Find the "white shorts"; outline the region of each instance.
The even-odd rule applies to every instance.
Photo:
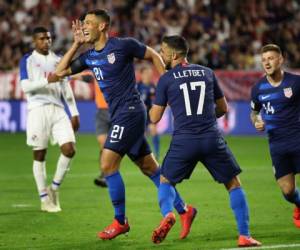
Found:
[[[60,147],[62,145],[69,142],[75,142],[75,137],[73,129],[70,120],[67,115],[63,108],[53,104],[47,104],[33,109],[28,111],[27,124],[27,144],[33,147],[37,150],[46,149],[48,146],[49,139],[52,145],[58,143]]]

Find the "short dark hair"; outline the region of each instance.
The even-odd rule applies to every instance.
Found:
[[[32,34],[33,36],[39,33],[45,33],[49,32],[48,29],[42,26],[38,26],[34,28]]]
[[[189,49],[188,43],[187,42],[185,38],[181,36],[177,35],[172,35],[174,36],[164,36],[162,40],[163,43],[165,43],[171,48],[175,50],[179,53],[178,54],[184,57],[186,57],[188,53]]]
[[[269,51],[274,51],[281,55],[282,55],[282,52],[279,46],[275,44],[268,44],[266,45],[261,48],[261,54]]]
[[[110,25],[110,16],[106,10],[102,9],[96,9],[94,10],[88,11],[85,15],[85,16],[89,14],[91,14],[95,15],[100,18],[109,25]]]

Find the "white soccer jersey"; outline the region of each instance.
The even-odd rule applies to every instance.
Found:
[[[73,92],[68,81],[63,79],[63,82],[52,83],[48,83],[47,78],[48,74],[55,72],[55,68],[60,59],[56,54],[50,51],[48,55],[43,55],[34,50],[32,53],[27,54],[21,59],[20,64],[20,77],[22,89],[25,93],[28,104],[28,110],[47,104],[54,104],[63,108],[63,103],[60,97],[63,97],[67,105],[72,116],[75,116],[79,114],[76,105],[74,97]]]

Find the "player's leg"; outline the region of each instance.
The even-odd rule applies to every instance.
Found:
[[[69,119],[66,113],[62,108],[53,106],[53,113],[51,118],[53,119],[52,128],[52,141],[59,144],[60,150],[61,152],[57,162],[56,168],[51,185],[48,188],[49,195],[55,205],[61,210],[60,205],[59,199],[59,195],[58,191],[66,175],[70,168],[71,162],[76,152],[75,147],[75,135]]]
[[[150,123],[148,126],[150,132],[151,138],[152,136],[152,141],[154,154],[157,160],[159,160],[160,154],[160,137],[157,132],[156,124]]]
[[[121,175],[119,171],[120,165],[123,156],[109,149],[104,148],[101,157],[101,168],[106,178],[109,193],[112,204],[114,208],[114,218],[113,222],[102,231],[98,233],[98,237],[104,240],[112,239],[118,236],[118,235],[127,233],[130,229],[127,219],[125,216],[125,188],[123,180]]]
[[[159,165],[156,159],[155,159],[145,138],[144,137],[140,139],[139,139],[133,147],[128,155],[135,163],[140,169],[144,175],[148,176],[153,183],[154,183],[157,188],[159,188],[160,184],[160,170]],[[177,212],[181,215],[185,214],[187,211],[187,207],[185,203],[181,197],[176,189],[175,190],[175,195],[174,206]],[[141,155],[143,156],[138,156]]]
[[[296,227],[300,228],[300,195],[296,185],[296,180],[295,175],[300,172],[300,151],[298,143],[295,145],[291,144],[292,145],[287,145],[283,148],[282,146],[272,145],[271,150],[272,165],[274,166],[275,177],[285,199],[289,202],[295,205],[293,216],[293,220]],[[297,140],[294,141],[297,142]]]
[[[104,175],[101,170],[101,156],[102,150],[104,147],[105,142],[107,137],[107,135],[111,126],[110,118],[109,113],[107,109],[97,109],[95,120],[95,124],[97,140],[99,148],[99,167],[100,175],[96,178],[94,180],[95,185],[102,187],[107,187],[107,184]]]
[[[175,188],[176,183],[180,182],[184,179],[190,176],[196,164],[194,160],[190,161],[190,157],[189,153],[183,152],[183,149],[186,145],[186,141],[176,141],[176,143],[172,142],[169,150],[164,160],[161,171],[160,184],[158,190],[158,196],[161,213],[164,217],[160,224],[154,231],[152,237],[152,241],[155,243],[159,243],[164,240],[172,226],[175,222],[175,218],[173,212],[174,206],[178,204],[178,198],[180,199],[179,203],[184,204],[178,193]],[[196,209],[189,205],[188,204],[187,209],[184,209],[183,213],[180,213],[181,223],[182,229],[180,234],[180,238],[183,239],[189,234],[192,223],[197,213]],[[181,151],[182,155],[177,153]]]
[[[47,115],[47,106],[42,106],[31,110],[28,112],[27,121],[27,128],[26,132],[27,136],[27,144],[32,147],[33,151],[33,173],[36,184],[40,198],[41,202],[41,210],[48,212],[57,212],[56,208],[49,198],[47,190],[46,165],[45,159],[47,150],[50,133],[46,115]]]
[[[158,196],[160,208],[163,218],[160,223],[158,227],[153,231],[152,238],[153,243],[159,244],[160,243],[165,239],[168,233],[176,222],[175,215],[173,212],[173,205],[175,201],[176,194],[175,187],[172,185],[170,183],[164,176],[160,176],[160,185],[158,189]]]
[[[101,170],[101,155],[103,147],[107,137],[107,136],[106,132],[105,134],[99,134],[97,137],[97,139],[99,147],[99,165],[100,175],[96,178],[94,180],[95,185],[102,187],[107,187],[107,183],[103,173]]]
[[[208,138],[205,140],[203,140],[206,145],[206,150],[208,150],[205,155],[202,161],[205,166],[211,174],[215,180],[219,182],[224,184],[229,193],[230,203],[231,208],[235,216],[239,234],[238,245],[239,247],[248,246],[259,246],[262,244],[257,241],[250,236],[249,227],[249,214],[247,201],[245,193],[237,176],[241,171],[241,170],[232,153],[226,144],[222,137],[217,137],[213,138]]]
[[[279,186],[280,187],[284,197],[287,201],[295,205],[293,217],[294,223],[296,227],[300,228],[300,196],[299,191],[296,187],[296,183],[295,176],[293,173],[286,175],[276,180]]]
[[[236,175],[233,179],[228,182],[224,184],[229,193],[230,199],[230,205],[235,217],[238,228],[239,234],[238,245],[239,247],[256,246],[261,246],[261,243],[250,236],[249,227],[249,212],[248,205],[245,193],[241,185],[239,178]]]

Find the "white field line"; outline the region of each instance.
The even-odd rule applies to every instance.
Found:
[[[30,204],[12,204],[11,206],[14,208],[24,208],[31,207],[34,205]]]
[[[292,248],[296,248],[300,247],[300,244],[283,244],[279,245],[274,245],[258,247],[250,247],[242,248],[246,250],[254,249],[258,250],[271,249],[275,249]],[[241,248],[222,248],[224,249],[220,249],[223,250],[241,250]]]

